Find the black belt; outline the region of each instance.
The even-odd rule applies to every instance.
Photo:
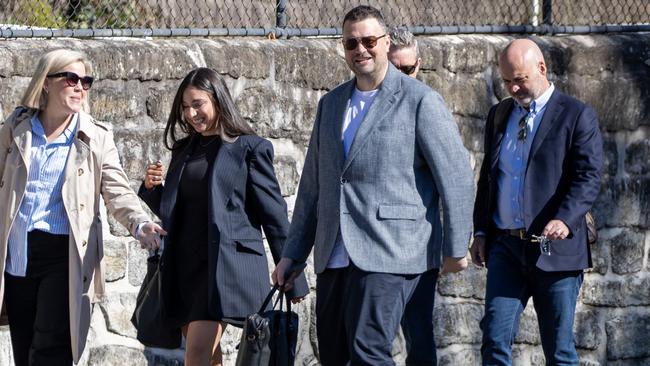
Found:
[[[527,236],[527,232],[526,229],[496,229],[499,234],[515,237],[521,240],[529,240],[531,239]]]

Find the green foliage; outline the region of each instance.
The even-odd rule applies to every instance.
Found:
[[[73,14],[68,23],[68,28],[121,28],[142,26],[148,21],[152,21],[152,14],[147,14],[139,4],[137,0],[81,0],[73,10]]]
[[[8,20],[11,23],[35,27],[58,28],[62,27],[66,24],[64,17],[49,4],[47,0],[21,0],[18,5],[17,10],[13,16]]]

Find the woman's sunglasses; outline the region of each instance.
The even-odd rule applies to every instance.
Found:
[[[75,73],[71,72],[61,72],[47,75],[48,78],[64,77],[67,86],[72,87],[76,86],[81,79],[81,85],[83,90],[87,90],[91,88],[94,78],[89,76],[81,77]]]
[[[366,49],[372,49],[377,45],[377,41],[382,38],[388,34],[384,34],[378,37],[374,36],[370,36],[357,38],[351,38],[342,40],[343,45],[345,49],[349,51],[356,49],[360,42]]]

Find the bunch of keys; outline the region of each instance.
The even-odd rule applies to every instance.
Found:
[[[535,235],[531,235],[532,239],[531,242],[538,242],[539,244],[540,250],[542,255],[545,255],[550,256],[551,254],[551,248],[550,246],[551,240],[549,239],[544,235],[537,236]]]

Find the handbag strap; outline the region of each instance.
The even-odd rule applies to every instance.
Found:
[[[276,284],[272,288],[265,299],[258,312],[258,314],[262,314],[272,300],[274,293],[279,290],[280,286]],[[272,308],[275,310],[279,302],[279,309],[282,309],[283,305],[283,299],[286,295],[282,291],[274,303]],[[291,301],[287,298],[287,312],[291,312]]]

